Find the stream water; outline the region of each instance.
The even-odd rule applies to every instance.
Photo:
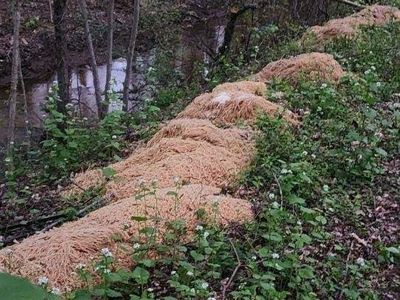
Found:
[[[174,64],[185,76],[190,75],[196,63],[202,62],[206,65],[211,60],[206,51],[201,50],[204,45],[209,49],[217,50],[223,42],[224,26],[214,24],[211,29],[205,26],[190,26],[188,30],[184,30],[181,39],[181,45],[176,46],[176,60]],[[40,135],[43,121],[46,116],[43,109],[46,103],[50,88],[57,82],[55,74],[43,82],[26,82],[26,97],[27,113],[24,112],[24,98],[22,93],[18,94],[17,105],[16,128],[16,137],[17,143],[25,140],[28,136],[27,129],[27,123],[31,130],[31,137],[35,138]],[[70,70],[70,93],[71,101],[75,106],[82,117],[95,118],[97,109],[93,83],[93,75],[89,66],[84,66]],[[131,81],[131,107],[140,107],[141,102],[152,97],[152,91],[147,86],[146,78],[149,68],[153,66],[157,53],[157,48],[144,53],[138,54],[134,65]],[[0,88],[0,148],[5,146],[7,138],[9,87]],[[117,93],[122,92],[125,78],[126,60],[121,58],[113,61],[112,68],[112,80],[111,89]],[[106,78],[106,65],[99,65],[98,70],[100,85],[104,90]],[[110,103],[109,111],[122,109],[121,101]],[[193,41],[194,30],[198,40]],[[204,72],[205,77],[208,71],[206,66]]]

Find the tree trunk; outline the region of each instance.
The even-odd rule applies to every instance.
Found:
[[[110,88],[111,74],[112,70],[113,48],[113,44],[114,22],[114,5],[115,1],[114,0],[110,0],[108,12],[108,35],[107,39],[108,44],[108,48],[107,52],[108,54],[107,69],[106,73],[105,94],[105,98],[104,115],[107,111],[107,110],[109,102],[108,93]]]
[[[231,46],[231,44],[235,31],[237,19],[243,14],[249,10],[253,10],[253,11],[258,7],[254,4],[248,4],[250,5],[245,5],[238,10],[230,13],[229,20],[225,28],[224,40],[222,45],[219,50],[217,56],[217,60],[224,56],[228,53]]]
[[[89,51],[90,59],[90,63],[92,71],[93,77],[93,86],[94,84],[96,102],[97,106],[98,118],[102,119],[103,115],[101,91],[100,88],[99,79],[96,60],[93,43],[92,36],[90,30],[88,16],[88,11],[86,3],[86,0],[79,0],[79,4],[81,8],[84,21],[84,26],[86,39],[87,47]]]
[[[20,55],[19,40],[21,15],[20,14],[20,6],[21,4],[19,0],[15,0],[12,2],[13,18],[13,37],[12,60],[11,87],[10,97],[9,104],[9,114],[8,135],[7,152],[8,156],[13,157],[15,138],[15,130],[16,108],[18,82],[19,64]]]
[[[30,144],[31,136],[31,128],[29,119],[28,108],[28,103],[27,98],[25,85],[23,75],[22,69],[22,65],[21,58],[19,60],[19,78],[21,86],[21,90],[22,90],[24,104],[23,105],[24,114],[25,120],[25,124],[26,136],[28,144]]]
[[[67,7],[66,6],[67,0],[55,0],[53,7],[53,14],[55,37],[55,43],[54,45],[55,49],[56,69],[59,92],[59,96],[61,101],[57,101],[57,111],[62,113],[66,113],[66,106],[69,101],[69,81],[68,70],[66,60],[66,53],[65,30],[65,15],[67,11]]]
[[[124,111],[128,111],[129,103],[128,104],[129,96],[129,88],[132,71],[132,67],[135,47],[138,30],[140,11],[140,0],[134,0],[134,12],[132,20],[132,25],[130,35],[128,54],[127,61],[126,75],[125,78],[123,91],[123,95]]]

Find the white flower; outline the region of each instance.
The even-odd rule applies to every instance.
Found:
[[[138,243],[135,243],[133,246],[134,249],[137,249],[141,247],[142,246]]]
[[[196,227],[196,231],[203,231],[204,229],[204,227],[200,225],[197,225]]]
[[[214,297],[211,297],[207,298],[207,300],[216,300],[216,298]]]
[[[280,257],[281,256],[277,253],[274,253],[271,255],[273,259],[279,259]]]
[[[195,294],[195,292],[196,292],[194,288],[193,287],[190,291],[190,292]]]
[[[375,71],[376,69],[376,67],[375,66],[371,66],[371,69]],[[370,53],[372,54],[372,50]]]
[[[324,192],[328,192],[329,190],[329,186],[327,185],[323,185],[323,190]]]
[[[148,288],[147,291],[149,292],[153,292],[155,290],[152,288]]]
[[[211,234],[207,231],[205,231],[203,235],[204,237],[205,238],[206,238]]]
[[[89,119],[86,117],[84,117],[83,120],[86,121]]]
[[[189,276],[193,276],[195,274],[191,271],[188,271],[186,274]]]
[[[282,169],[281,172],[282,174],[286,174],[290,172],[286,169]]]
[[[280,206],[278,202],[274,201],[272,204],[272,207],[275,209],[279,208]]]
[[[256,256],[252,256],[251,258],[252,260],[256,260],[258,258]]]
[[[316,159],[316,155],[314,154],[311,155],[312,159]]]
[[[117,137],[118,136],[114,135],[113,134],[112,139],[116,139]]]
[[[38,285],[42,286],[43,285],[47,285],[49,280],[46,276],[40,276],[38,279]]]
[[[360,265],[360,266],[364,266],[365,265],[365,261],[364,258],[360,257],[358,259],[357,257],[356,263]]]
[[[268,198],[269,196],[269,199],[273,200],[275,198],[275,194],[273,193],[269,193]]]
[[[302,155],[305,156],[309,155],[308,154],[308,152],[307,151],[303,151]]]
[[[201,285],[201,286],[203,289],[207,289],[209,286],[210,285],[206,282],[203,282]]]
[[[324,88],[322,89],[327,88],[328,85],[325,83],[324,82],[321,86],[321,88]]]
[[[85,264],[81,263],[80,263],[74,268],[78,270],[82,270],[87,266]]]
[[[282,99],[285,95],[283,92],[279,91],[277,92],[272,93],[272,97],[278,99]]]
[[[381,87],[381,82],[377,82],[376,85],[377,87]]]
[[[176,273],[176,271],[174,269],[172,272],[171,270],[171,275],[175,275]]]
[[[102,251],[101,252],[103,256],[108,257],[113,257],[112,253],[111,252],[108,248],[104,248],[100,250]]]
[[[302,224],[302,222],[301,221],[297,221],[297,225],[301,226]]]
[[[51,291],[51,293],[57,295],[61,295],[61,292],[59,288],[57,288],[53,287]]]

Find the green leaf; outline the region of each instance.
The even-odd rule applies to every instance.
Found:
[[[120,274],[114,273],[110,273],[108,277],[111,282],[118,282],[122,281],[122,278]]]
[[[73,299],[74,300],[91,300],[92,298],[92,297],[89,291],[81,290],[77,291],[72,293]]]
[[[92,293],[93,296],[105,296],[106,294],[106,290],[103,288],[97,288],[93,290]]]
[[[304,199],[299,197],[295,195],[290,195],[288,198],[289,203],[292,204],[298,204],[302,205],[305,204],[305,200]]]
[[[144,260],[139,260],[141,261],[137,262],[145,266],[151,268],[149,267],[153,267],[155,266],[155,262],[153,260],[147,259],[142,259]]]
[[[317,216],[316,218],[316,222],[317,221],[324,225],[327,224],[327,219],[323,216]]]
[[[258,254],[262,257],[266,257],[268,256],[270,252],[268,248],[264,247],[258,250]]]
[[[107,168],[103,168],[102,171],[103,176],[107,178],[108,179],[110,179],[114,177],[117,173],[114,169],[110,167],[105,167]]]
[[[299,276],[304,279],[311,279],[315,277],[315,276],[311,268],[305,267],[307,268],[303,268],[298,271]]]
[[[273,290],[275,289],[273,284],[265,282],[260,282],[260,286],[265,290]]]
[[[143,222],[148,220],[148,218],[143,216],[132,216],[131,219],[132,221]]]
[[[132,274],[133,276],[133,277],[138,284],[146,284],[148,281],[150,277],[150,273],[146,270],[140,267],[136,267]]]
[[[50,295],[43,289],[30,283],[28,280],[10,275],[5,273],[0,273],[0,300],[40,300],[61,299],[55,295]]]
[[[271,232],[273,233],[263,235],[264,238],[270,241],[279,242],[283,241],[282,240],[282,236],[279,233],[275,232]]]
[[[389,247],[385,249],[387,252],[398,255],[400,254],[400,248],[393,247]]]
[[[195,261],[203,261],[205,259],[204,255],[201,254],[193,250],[191,251],[190,252],[191,255]]]
[[[107,289],[106,294],[108,297],[115,298],[122,297],[123,295],[119,292],[111,289]]]
[[[381,156],[386,157],[388,154],[384,149],[380,148],[376,148],[375,150],[377,154],[379,154]]]

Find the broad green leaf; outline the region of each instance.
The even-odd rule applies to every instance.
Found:
[[[136,267],[132,274],[133,276],[133,277],[138,284],[146,284],[148,281],[150,277],[150,273],[146,270],[140,267]]]
[[[3,300],[46,300],[61,299],[54,294],[49,294],[43,289],[39,287],[32,284],[32,283],[25,279],[17,277],[4,273],[0,273],[0,299]]]

